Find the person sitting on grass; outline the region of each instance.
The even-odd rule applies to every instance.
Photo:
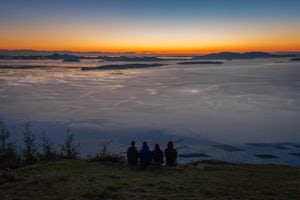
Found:
[[[171,141],[169,141],[166,150],[165,148],[165,152],[166,162],[168,166],[177,166],[176,160],[177,158],[177,150],[175,149],[174,148],[173,142]]]
[[[138,165],[138,161],[139,155],[137,148],[135,146],[135,141],[131,141],[130,145],[131,144],[132,145],[128,148],[127,153],[127,158],[129,166],[134,166]]]
[[[150,165],[152,157],[152,154],[150,150],[149,149],[148,145],[146,141],[144,141],[143,144],[143,146],[139,153],[140,162],[140,166],[144,169]]]
[[[163,163],[163,156],[164,158],[163,152],[160,148],[160,145],[159,144],[155,144],[155,147],[153,151],[152,152],[152,163],[155,165],[161,166]]]

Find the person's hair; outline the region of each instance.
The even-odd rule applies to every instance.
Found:
[[[159,144],[155,144],[155,150],[160,150],[160,145]]]
[[[146,141],[143,142],[143,147],[148,147],[148,145]]]
[[[136,143],[135,142],[133,139],[130,144],[131,144],[132,147],[134,147]]]
[[[168,146],[169,149],[173,149],[173,145],[174,146],[172,141],[169,141],[167,146]]]

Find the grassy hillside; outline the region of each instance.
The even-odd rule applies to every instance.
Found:
[[[144,171],[134,169],[130,169],[124,164],[119,164],[92,162],[76,160],[64,160],[40,164],[38,164],[12,170],[4,170],[0,171],[0,200],[11,199],[290,199],[300,199],[300,169],[286,166],[262,165],[230,164],[204,164],[204,163],[184,165],[174,168],[162,167],[164,168],[150,168]]]

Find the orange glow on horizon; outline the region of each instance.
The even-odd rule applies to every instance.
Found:
[[[253,51],[276,52],[300,52],[300,45],[296,45],[292,46],[292,45],[257,46],[253,45],[254,46],[244,46],[240,45],[240,46],[235,45],[231,46],[223,46],[192,48],[170,48],[166,47],[156,48],[132,48],[128,47],[120,48],[110,48],[92,47],[70,46],[65,45],[60,47],[50,46],[51,47],[45,46],[26,46],[18,47],[20,46],[10,47],[4,47],[4,49],[2,45],[0,49],[11,50],[25,50],[48,51],[62,51],[85,52],[96,52],[119,53],[123,53],[130,52],[140,54],[183,54],[181,55],[188,54],[204,54],[222,52],[249,52]]]
[[[294,34],[274,37],[264,37],[251,35],[251,37],[221,36],[210,37],[205,35],[200,39],[195,37],[191,38],[182,38],[178,37],[170,38],[153,38],[149,36],[140,36],[140,38],[116,37],[112,36],[102,39],[98,36],[80,35],[73,35],[68,37],[68,35],[45,35],[41,34],[35,35],[26,34],[21,37],[19,35],[8,34],[0,36],[0,49],[14,50],[21,49],[48,51],[65,51],[88,52],[110,52],[114,53],[131,52],[147,54],[203,54],[227,51],[238,52],[256,51],[277,52],[300,52],[300,40],[298,39],[298,35]]]
[[[17,49],[24,49],[54,51],[100,52],[109,52],[116,53],[127,52],[163,54],[203,54],[226,51],[241,52],[254,51],[279,52],[300,52],[300,39],[299,41],[300,28],[296,24],[290,23],[271,24],[267,27],[264,23],[250,24],[246,26],[242,23],[225,22],[221,23],[214,22],[208,23],[204,22],[201,24],[181,24],[179,27],[178,24],[161,25],[153,24],[140,26],[128,24],[107,25],[104,29],[86,24],[80,26],[80,28],[71,24],[68,26],[58,23],[42,24],[36,27],[28,27],[25,25],[8,25],[5,29],[1,30],[0,43],[0,49],[6,49],[10,50]]]
[[[43,39],[29,40],[17,39],[13,41],[7,39],[0,42],[0,49],[15,50],[21,49],[47,51],[65,51],[88,52],[110,52],[114,53],[131,52],[147,54],[155,53],[158,54],[203,54],[227,51],[238,52],[256,51],[277,52],[300,52],[300,41],[282,41],[278,42],[259,40],[251,41],[248,40],[245,42],[240,39],[236,41],[232,39],[228,41],[217,41],[212,43],[208,42],[201,42],[193,43],[189,41],[185,43],[180,41],[176,43],[167,42],[160,44],[158,42],[150,44],[147,42],[144,43],[131,41],[127,42],[120,41],[114,42],[106,41],[108,42],[95,42],[91,40],[81,41],[72,38],[68,40],[55,39],[44,41]]]

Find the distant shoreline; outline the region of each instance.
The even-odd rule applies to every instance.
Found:
[[[180,65],[185,64],[189,65],[198,64],[223,64],[223,62],[213,61],[199,61],[195,62],[184,62],[176,63]]]
[[[299,62],[300,61],[300,57],[296,57],[298,58],[294,58],[290,59],[290,61],[294,61]]]
[[[115,70],[132,69],[137,69],[144,68],[157,67],[165,65],[166,64],[159,64],[155,63],[151,64],[140,64],[134,63],[136,64],[131,64],[115,65],[105,65],[97,67],[82,67],[81,70]]]
[[[156,56],[142,55],[144,54],[137,55],[111,54],[108,56],[104,56],[102,53],[89,55],[83,53],[69,52],[54,53],[50,54],[50,51],[47,55],[44,51],[39,54],[39,52],[35,52],[34,54],[18,54],[5,52],[0,50],[0,60],[48,60],[46,59],[55,60],[74,61],[78,62],[82,59],[99,59],[103,61],[119,61],[130,62],[159,61],[182,60],[225,60],[244,59],[267,58],[288,58],[294,58],[300,55],[295,53],[291,54],[273,54],[265,52],[248,52],[244,53],[228,52],[222,52],[203,55],[196,55],[189,57],[179,58],[175,56],[171,57]]]

